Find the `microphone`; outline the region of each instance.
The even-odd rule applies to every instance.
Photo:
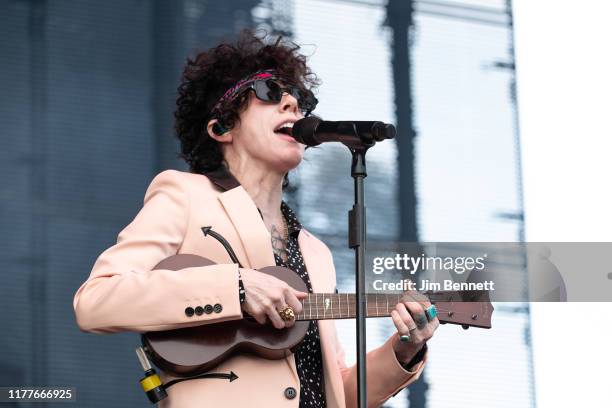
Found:
[[[316,146],[322,143],[329,142],[341,142],[350,148],[367,147],[373,146],[376,142],[395,137],[396,131],[393,125],[384,123],[379,121],[324,121],[317,117],[313,116],[312,117],[304,118],[295,122],[292,130],[292,137],[297,141],[308,146]]]

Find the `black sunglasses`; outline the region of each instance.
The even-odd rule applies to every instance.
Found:
[[[246,90],[250,90],[251,89],[255,91],[255,94],[258,99],[265,102],[278,103],[280,102],[284,93],[291,95],[298,101],[298,107],[306,117],[316,108],[318,101],[314,95],[310,90],[303,89],[290,85],[284,88],[278,81],[271,79],[262,79],[252,82]]]

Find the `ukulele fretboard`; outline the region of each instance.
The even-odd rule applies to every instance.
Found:
[[[307,298],[303,300],[303,312],[296,315],[296,320],[314,320],[355,318],[357,306],[355,294],[345,293],[318,293],[314,294],[309,294]],[[395,305],[401,301],[402,294],[366,294],[366,317],[380,317],[389,316]]]

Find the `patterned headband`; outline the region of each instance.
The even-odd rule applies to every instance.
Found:
[[[238,81],[234,86],[227,90],[224,94],[214,106],[211,111],[211,113],[215,113],[225,101],[230,100],[245,86],[257,80],[271,78],[275,77],[275,70],[262,70],[248,76]]]

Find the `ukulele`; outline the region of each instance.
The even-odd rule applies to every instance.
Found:
[[[199,375],[213,368],[229,357],[237,353],[253,353],[266,359],[282,359],[295,350],[304,338],[308,329],[310,320],[337,319],[356,319],[356,295],[348,293],[310,293],[302,302],[303,308],[302,312],[296,315],[295,323],[291,328],[277,329],[270,325],[259,324],[252,316],[247,315],[241,319],[172,330],[148,332],[141,335],[143,347],[154,364],[162,370],[179,377],[189,377]],[[439,322],[462,325],[466,329],[470,327],[491,328],[491,317],[493,309],[486,291],[473,291],[471,292],[434,292],[424,293],[432,304],[436,305]],[[377,293],[379,294],[366,294],[367,317],[382,317],[389,316],[397,303],[407,300],[406,294]],[[178,270],[185,268],[207,266],[215,264],[212,260],[196,255],[180,254],[164,259],[153,269]],[[306,285],[297,273],[287,268],[276,266],[270,266],[257,270],[284,281],[296,290],[308,293]]]

